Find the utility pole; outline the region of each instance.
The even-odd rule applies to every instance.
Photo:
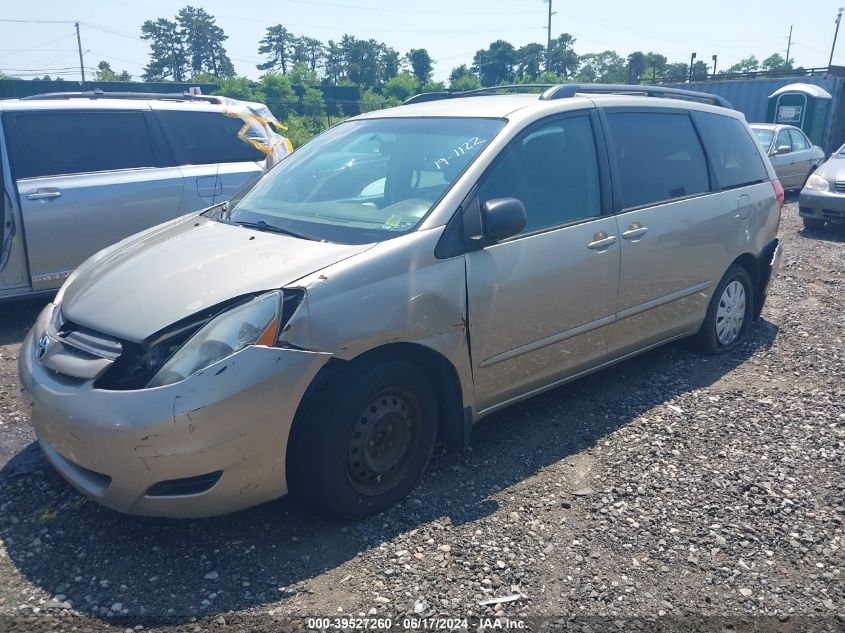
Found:
[[[789,63],[791,44],[791,40],[793,27],[791,24],[788,39],[788,45],[786,51],[786,55],[785,66],[789,68]]]
[[[717,56],[715,53],[713,56],[712,54],[713,68],[713,79],[717,78],[716,77],[717,60]]]
[[[693,68],[697,54],[698,53],[694,52],[691,55],[689,71],[689,77],[688,81],[691,83],[693,79]]]
[[[74,23],[76,31],[76,35],[78,47],[79,61],[80,63],[81,81],[82,88],[84,88],[85,78],[85,72],[84,68],[83,55],[81,43],[80,30],[80,25],[78,21]]]
[[[552,10],[552,0],[543,0],[548,2],[548,11],[547,34],[547,50],[545,66],[545,71],[550,72],[551,45],[551,23],[553,11]]]
[[[840,22],[845,8],[839,7],[835,23],[836,27],[832,45],[828,68],[832,65],[833,57],[837,39]]]

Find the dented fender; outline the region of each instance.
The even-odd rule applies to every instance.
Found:
[[[465,267],[463,255],[440,260],[433,255],[443,227],[415,232],[376,245],[372,249],[299,280],[296,285],[305,290],[304,299],[289,321],[282,335],[282,340],[299,348],[325,351],[340,359],[351,360],[368,351],[396,343],[408,343],[423,346],[440,354],[454,367],[459,378],[465,406],[472,406],[474,397],[468,335]]]

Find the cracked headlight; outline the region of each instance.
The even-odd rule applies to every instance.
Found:
[[[811,174],[805,184],[805,188],[812,191],[826,192],[830,190],[830,185],[828,180],[817,174]]]
[[[276,343],[281,315],[283,292],[279,290],[260,295],[217,316],[198,331],[162,366],[149,383],[147,387],[157,387],[171,384],[182,380],[194,373],[209,366],[250,345],[261,345],[272,346]]]

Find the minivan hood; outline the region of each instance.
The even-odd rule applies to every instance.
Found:
[[[373,245],[344,245],[312,241],[225,224],[197,215],[190,215],[135,235],[97,254],[77,269],[63,288],[61,301],[64,318],[79,325],[126,340],[139,342],[175,322],[199,311],[237,296],[282,287],[318,270],[368,249]]]

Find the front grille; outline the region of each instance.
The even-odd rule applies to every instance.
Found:
[[[834,220],[845,220],[845,212],[832,210],[822,210],[821,212],[825,219]]]
[[[845,181],[835,181],[834,186],[835,190],[840,193],[845,193]]]
[[[193,495],[205,492],[212,488],[221,478],[223,471],[215,471],[205,474],[191,477],[162,481],[155,484],[148,489],[146,493],[146,497],[163,497]]]

